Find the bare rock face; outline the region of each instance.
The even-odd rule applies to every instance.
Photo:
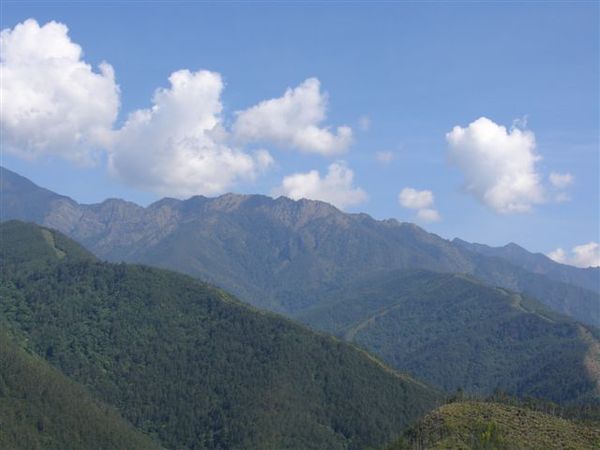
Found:
[[[75,202],[68,198],[61,197],[52,200],[48,209],[42,220],[45,225],[58,230],[68,235],[72,234],[77,225],[82,220],[83,212],[81,206]]]

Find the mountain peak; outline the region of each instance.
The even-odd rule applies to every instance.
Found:
[[[509,250],[516,251],[526,251],[524,248],[513,242],[510,242],[504,246],[504,248]]]
[[[273,200],[269,197],[261,195],[227,193],[217,197],[208,199],[210,205],[210,209],[225,211],[233,211],[239,209],[245,204],[255,202],[262,203],[266,201],[270,202]]]

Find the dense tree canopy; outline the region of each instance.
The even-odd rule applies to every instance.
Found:
[[[117,408],[130,422],[166,447],[179,449],[290,448],[361,449],[386,443],[438,401],[439,397],[433,390],[384,366],[363,352],[340,341],[311,332],[287,320],[246,307],[227,294],[184,275],[141,266],[115,265],[96,261],[58,233],[31,225],[12,222],[1,225],[3,275],[0,287],[0,317],[17,334],[26,338],[31,349],[71,378],[87,386],[94,395]],[[14,243],[28,241],[26,248]]]

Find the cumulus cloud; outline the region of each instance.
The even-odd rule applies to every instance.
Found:
[[[94,162],[94,150],[106,144],[119,109],[119,89],[115,82],[113,68],[107,63],[99,64],[99,73],[83,60],[81,47],[70,39],[67,26],[52,21],[42,26],[32,18],[10,29],[4,29],[0,34],[0,96],[2,103],[1,128],[3,149],[23,158],[32,159],[45,155],[57,156],[77,163],[86,164]]]
[[[536,144],[534,133],[514,127],[509,130],[482,116],[464,128],[456,125],[451,132],[446,134],[449,150],[450,161],[462,171],[465,179],[465,189],[490,208],[502,214],[519,213],[530,211],[533,205],[542,203],[545,197],[540,175],[536,169],[536,163],[540,158],[535,151]]]
[[[600,245],[596,242],[592,241],[588,243],[573,247],[570,252],[567,252],[560,247],[546,255],[555,261],[563,264],[567,264],[579,267],[596,267],[600,266]]]
[[[345,125],[333,130],[325,124],[328,96],[321,92],[319,81],[312,77],[293,89],[288,89],[282,97],[264,101],[236,115],[231,128],[225,128],[221,98],[223,83],[220,75],[216,72],[180,70],[171,74],[168,87],[156,89],[151,107],[130,113],[121,129],[114,128],[120,105],[120,94],[112,66],[104,62],[96,69],[84,61],[82,48],[70,39],[67,26],[53,21],[41,26],[32,18],[10,29],[3,30],[0,35],[1,91],[2,106],[1,127],[3,149],[26,159],[44,156],[59,157],[80,164],[92,164],[101,153],[106,155],[109,173],[130,185],[164,195],[183,197],[199,194],[212,195],[224,192],[240,181],[251,181],[275,163],[267,149],[248,151],[246,144],[262,142],[324,155],[334,155],[346,151],[352,142],[352,130]],[[352,187],[353,172],[342,163],[330,165],[328,174],[322,179],[316,171],[286,177],[281,187],[290,186],[288,194],[320,198],[342,207],[363,201],[367,196],[361,189]],[[315,174],[318,179],[303,191],[301,180],[303,175],[314,181]],[[360,127],[368,128],[368,118],[361,118]]]
[[[346,126],[340,126],[334,133],[329,128],[320,126],[326,116],[327,98],[326,94],[321,93],[319,80],[315,78],[310,78],[294,89],[288,88],[282,97],[263,101],[247,110],[236,112],[237,117],[233,125],[233,132],[238,142],[252,142],[271,143],[286,148],[297,149],[304,152],[326,155],[333,155],[345,152],[352,142],[352,129]]]
[[[558,248],[545,255],[547,256],[554,261],[559,263],[566,264],[567,259],[567,255],[564,249],[560,248]]]
[[[441,217],[438,211],[434,209],[428,208],[424,208],[426,209],[422,209],[418,210],[417,215],[417,219],[423,222],[435,222],[441,220]]]
[[[337,162],[330,165],[328,169],[328,173],[323,178],[316,169],[305,173],[297,173],[284,177],[281,185],[273,190],[273,195],[283,195],[297,200],[304,198],[324,201],[332,204],[341,209],[359,204],[363,202],[367,199],[367,194],[360,188],[353,186],[354,172],[343,162]]]
[[[410,209],[417,210],[417,219],[423,222],[433,222],[441,220],[441,216],[434,207],[434,194],[429,190],[425,190],[419,191],[413,188],[405,187],[398,195],[398,201],[401,206]]]
[[[551,172],[549,176],[549,180],[554,187],[559,189],[563,189],[567,187],[573,183],[574,179],[573,175],[570,173],[565,173],[563,174],[555,172]]]
[[[401,205],[406,208],[415,209],[421,209],[430,207],[434,202],[434,197],[433,193],[429,190],[425,190],[419,191],[413,188],[406,187],[400,192],[398,196],[398,200]]]
[[[389,151],[379,151],[377,152],[376,153],[376,158],[378,162],[385,163],[383,164],[389,163],[395,158],[395,154],[393,152]]]
[[[251,180],[274,162],[268,151],[263,150],[250,154],[228,145],[228,135],[222,124],[221,114],[222,110],[221,95],[223,83],[219,73],[207,71],[192,72],[180,69],[169,77],[170,87],[159,89],[155,92],[152,108],[138,110],[130,114],[124,126],[118,131],[109,156],[109,167],[111,172],[128,183],[143,189],[149,189],[163,195],[182,197],[198,194],[212,195],[222,193],[238,180]]]

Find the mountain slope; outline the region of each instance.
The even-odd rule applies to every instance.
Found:
[[[456,245],[474,253],[503,259],[515,266],[536,274],[546,275],[552,279],[577,286],[596,292],[600,292],[600,283],[599,268],[585,268],[581,269],[571,266],[555,262],[541,253],[533,254],[513,242],[502,247],[491,247],[483,244],[469,243],[460,239],[456,238],[451,242]]]
[[[0,183],[2,220],[12,219],[16,219],[38,223],[42,223],[47,215],[52,213],[60,208],[69,209],[73,211],[77,210],[79,205],[68,197],[62,196],[44,188],[38,186],[26,178],[4,168],[0,166]]]
[[[560,281],[554,281],[547,276],[531,272],[513,265],[504,259],[499,257],[482,255],[474,253],[470,258],[473,263],[473,270],[469,274],[493,286],[498,286],[533,297],[555,311],[566,315],[586,324],[600,327],[600,294],[575,285],[571,285]],[[596,270],[595,275],[600,274],[599,268],[588,270]]]
[[[166,448],[191,449],[244,448],[355,449],[381,445],[433,406],[440,398],[436,392],[409,377],[395,373],[364,353],[336,340],[310,332],[284,319],[250,309],[223,292],[183,275],[142,266],[114,265],[70,255],[66,246],[53,244],[65,239],[58,232],[16,222],[1,224],[1,262],[4,268],[1,289],[0,317],[17,332],[26,336],[32,348],[68,376],[87,386],[93,394],[118,408],[132,424],[157,438]],[[10,245],[27,234],[32,245],[25,265],[18,245]],[[47,233],[53,234],[53,241],[43,237]]]
[[[600,424],[588,425],[578,424],[568,420],[525,408],[495,403],[471,401],[447,404],[430,413],[406,434],[405,438],[385,450],[432,449],[472,449],[491,448],[499,450],[526,449],[562,449],[585,450],[600,447]]]
[[[114,410],[93,399],[85,389],[67,378],[40,358],[26,352],[15,339],[0,328],[0,448],[15,450],[40,450],[47,449],[78,450],[84,448],[88,450],[158,450],[160,447],[121,418]]]
[[[393,366],[450,391],[462,388],[475,393],[488,394],[498,387],[513,394],[548,398],[557,402],[600,402],[600,373],[592,362],[598,358],[599,331],[592,327],[587,328],[568,318],[552,312],[538,302],[500,288],[492,288],[462,275],[440,274],[423,271],[392,271],[358,280],[342,288],[324,293],[317,307],[299,314],[298,319],[320,330],[328,331],[368,349]]]
[[[27,219],[59,230],[81,243],[100,257],[114,261],[139,262],[180,271],[221,286],[253,305],[288,314],[312,307],[321,289],[338,287],[366,273],[390,269],[424,269],[441,272],[472,274],[488,283],[524,293],[543,302],[552,308],[586,322],[600,327],[600,294],[525,270],[501,258],[483,255],[429,233],[412,224],[400,223],[394,220],[377,221],[364,214],[345,214],[328,204],[314,201],[227,194],[217,198],[193,197],[185,201],[163,199],[145,208],[125,201],[112,199],[96,205],[79,205],[69,199],[55,195],[46,205],[39,206],[31,187],[22,190],[17,174],[1,169],[4,188],[2,199],[3,219]],[[29,205],[26,209],[44,211],[39,216],[25,215],[19,205]],[[590,272],[598,279],[600,270]]]

